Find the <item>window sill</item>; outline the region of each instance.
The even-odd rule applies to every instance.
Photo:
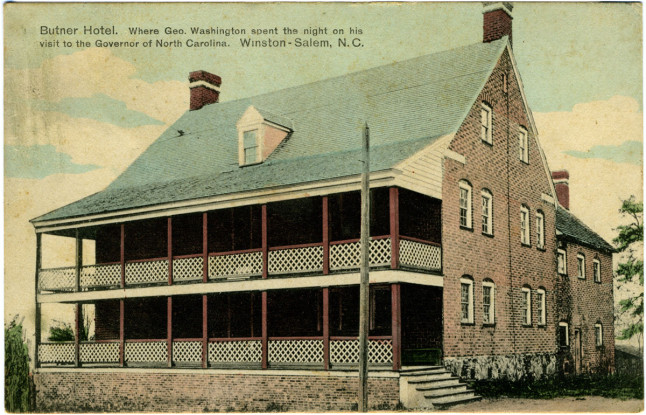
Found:
[[[473,322],[467,322],[461,321],[461,325],[464,326],[475,326],[475,323]]]
[[[491,233],[482,232],[482,235],[489,238],[493,238],[495,236],[493,235],[495,234]]]
[[[533,324],[522,324],[522,327],[527,328],[532,328],[533,326]]]
[[[595,280],[593,281],[597,284],[601,284],[600,285],[603,283],[599,280],[600,281]]]
[[[558,272],[557,270],[558,275],[565,277],[569,277],[568,276],[567,272]]]
[[[526,244],[528,243],[521,242],[521,245],[522,247],[531,248],[531,244]]]
[[[496,324],[497,323],[483,323],[482,327],[485,328],[495,328]]]
[[[537,248],[536,246],[537,250],[544,252],[546,252],[546,248],[544,247],[537,246]]]
[[[474,232],[474,231],[472,227],[468,227],[461,225],[460,224],[460,229],[467,231]]]
[[[493,147],[493,143],[492,141],[490,142],[485,140],[481,138],[481,142],[484,144],[485,144],[490,147]]]
[[[586,277],[584,276],[577,276],[577,279],[580,280],[585,281],[586,279]]]
[[[529,165],[529,161],[524,161],[526,160],[519,159],[521,162],[522,163],[526,165]]]
[[[544,323],[540,324],[539,325],[538,323],[537,328],[543,329],[546,329],[547,327],[548,326]]]

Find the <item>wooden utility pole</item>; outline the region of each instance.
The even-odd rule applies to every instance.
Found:
[[[363,133],[362,152],[363,169],[361,183],[361,230],[360,241],[361,251],[360,274],[360,309],[359,342],[359,401],[358,408],[359,412],[367,412],[368,408],[368,390],[367,386],[368,368],[368,332],[369,310],[369,246],[370,224],[369,163],[369,129],[366,122]]]

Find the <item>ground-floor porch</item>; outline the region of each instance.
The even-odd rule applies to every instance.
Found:
[[[359,351],[359,286],[338,286],[321,288],[289,289],[99,300],[73,304],[77,321],[74,340],[66,342],[40,341],[38,345],[37,364],[42,367],[128,367],[283,369],[301,368],[322,370],[351,369],[358,365]],[[442,351],[442,287],[392,283],[371,285],[370,295],[369,348],[370,368],[399,370],[403,364],[439,364]],[[93,307],[94,321],[94,336],[84,336],[82,309]]]

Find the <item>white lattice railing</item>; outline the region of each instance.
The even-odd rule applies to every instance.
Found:
[[[230,341],[219,341],[209,342],[208,347],[208,359],[209,363],[257,363],[261,362],[262,354],[262,344],[260,340],[240,340]]]
[[[321,271],[323,268],[323,248],[321,244],[315,246],[311,246],[270,250],[269,255],[268,274],[282,274]]]
[[[402,266],[407,266],[417,268],[432,270],[441,270],[441,247],[432,244],[409,240],[402,238],[400,241],[399,261]]]
[[[324,348],[322,339],[301,340],[297,339],[287,339],[283,340],[268,340],[268,361],[271,363],[323,363]]]
[[[105,287],[119,286],[121,282],[121,265],[117,263],[115,264],[107,264],[89,265],[81,267],[80,284],[82,289],[90,288]]]
[[[330,340],[330,363],[358,363],[359,359],[359,339],[349,339],[347,340]],[[371,363],[384,364],[388,364],[392,363],[393,355],[392,344],[392,340],[388,339],[381,339],[377,340],[368,340],[368,347],[369,360]]]
[[[75,363],[75,347],[74,343],[68,342],[58,342],[56,343],[42,343],[38,345],[38,361],[41,363]]]
[[[159,260],[150,260],[131,262],[126,263],[125,268],[125,279],[126,285],[133,285],[155,283],[162,283],[168,281],[168,260],[164,259]]]
[[[209,280],[234,277],[246,277],[262,275],[262,251],[256,251],[254,252],[248,252],[229,254],[221,254],[209,256],[208,265],[208,276]]]
[[[167,344],[165,340],[161,340],[159,341],[148,341],[126,342],[124,352],[124,358],[126,362],[167,362]]]
[[[99,343],[81,343],[79,346],[79,356],[81,363],[119,363],[119,342],[101,342]]]
[[[352,241],[354,242],[336,243],[330,244],[330,270],[357,269],[360,265],[360,241]],[[391,259],[391,238],[380,238],[370,240],[370,266],[383,266],[390,265]]]
[[[74,291],[76,287],[76,267],[61,267],[59,268],[41,269],[38,274],[38,283],[39,291]]]
[[[202,341],[189,340],[191,341],[173,341],[172,346],[172,357],[173,361],[178,362],[185,362],[198,363],[202,361]]]
[[[193,257],[173,259],[173,282],[195,281],[197,280],[201,281],[203,278],[203,266],[204,260],[202,256],[193,256]]]

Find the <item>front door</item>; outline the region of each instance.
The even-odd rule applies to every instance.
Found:
[[[574,351],[575,369],[575,373],[581,373],[581,363],[582,359],[581,352],[582,352],[581,347],[581,333],[580,329],[574,329]]]

